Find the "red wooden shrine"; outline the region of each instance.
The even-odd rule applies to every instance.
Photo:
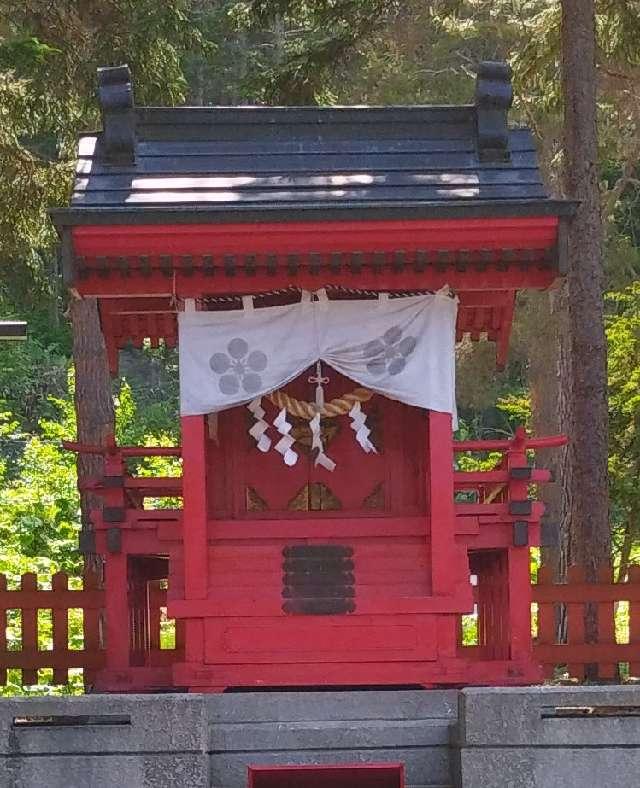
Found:
[[[140,690],[170,687],[202,691],[269,686],[522,684],[540,680],[542,674],[531,653],[529,547],[539,545],[543,505],[530,497],[536,485],[549,480],[548,472],[531,465],[535,448],[562,445],[563,438],[529,438],[520,430],[512,440],[454,442],[451,414],[415,408],[375,394],[365,404],[377,453],[362,454],[345,419],[322,419],[322,438],[340,469],[333,473],[315,464],[307,419],[290,417],[299,450],[298,464],[288,468],[276,452],[262,454],[247,434],[248,412],[242,405],[215,415],[181,417],[181,447],[165,448],[72,445],[75,450],[104,456],[104,476],[82,482],[101,497],[82,548],[103,558],[106,614],[106,664],[94,673],[94,687],[105,690]],[[397,295],[435,291],[448,284],[459,297],[457,336],[495,342],[497,364],[505,364],[517,290],[550,288],[563,273],[567,205],[550,199],[541,182],[530,132],[506,124],[511,92],[507,67],[492,63],[480,65],[474,104],[459,107],[319,108],[135,108],[127,68],[102,69],[99,76],[104,131],[82,137],[72,206],[52,212],[63,241],[65,276],[74,296],[97,298],[112,371],[117,373],[119,350],[129,345],[177,345],[177,314],[191,298],[199,310],[231,308],[251,293],[258,308],[299,298],[300,291],[326,288],[330,298],[374,298],[382,291]],[[150,591],[166,579],[168,614],[177,621],[180,645],[170,672],[154,660],[148,622],[158,619]],[[127,458],[156,454],[181,457],[181,478],[139,478],[128,472]],[[464,473],[455,462],[460,453],[497,451],[494,470]],[[461,645],[460,620],[476,606],[482,621],[476,648]],[[297,400],[313,400],[313,366],[281,390]],[[343,396],[358,385],[325,366],[327,399]],[[145,509],[146,500],[181,498],[182,508]],[[266,418],[271,424],[278,410],[265,398]]]

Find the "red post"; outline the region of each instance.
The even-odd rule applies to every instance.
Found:
[[[60,655],[68,653],[68,607],[64,606],[58,607],[52,606],[53,648],[55,653]],[[62,593],[68,591],[68,577],[65,573],[59,572],[52,576],[52,591]],[[68,680],[68,668],[56,667],[53,671],[53,684],[67,684]]]
[[[453,593],[458,576],[454,536],[455,514],[454,506],[453,445],[452,419],[450,414],[428,410],[428,477],[427,481],[429,514],[431,525],[431,557],[432,589],[433,595],[449,595]]]
[[[508,549],[508,579],[509,599],[508,603],[509,623],[510,654],[512,659],[524,658],[530,660],[532,648],[531,625],[530,546],[526,544]],[[523,427],[518,427],[508,450],[506,466],[509,472],[517,468],[526,468],[528,464],[526,455],[527,437]],[[528,501],[528,480],[510,477],[508,488],[508,502]]]
[[[530,557],[528,548],[518,547],[511,547],[508,551],[508,577],[509,599],[508,605],[509,625],[510,653],[511,659],[530,659],[532,650],[531,625],[531,606]]]
[[[615,601],[612,599],[605,602],[599,602],[597,606],[598,628],[598,644],[607,644],[611,647],[616,644],[615,631]],[[614,589],[619,590],[614,583],[613,567],[607,565],[599,567],[597,581],[600,585]],[[616,662],[599,662],[598,667],[598,679],[616,679],[618,666]],[[611,653],[615,650],[610,647]]]
[[[556,644],[557,640],[556,613],[555,615],[556,605],[552,602],[538,602],[538,626],[537,645],[543,646]],[[537,586],[553,586],[553,572],[550,566],[542,565],[538,568]],[[555,663],[544,663],[542,665],[545,678],[550,679],[554,677],[555,671]]]
[[[107,665],[111,671],[129,668],[130,637],[128,595],[127,555],[123,553],[109,555],[105,571],[106,646]]]
[[[21,610],[21,647],[23,652],[28,658],[37,655],[38,649],[38,613],[37,602],[30,605],[23,603]],[[24,573],[21,578],[21,591],[32,592],[37,592],[37,575],[33,573]],[[38,684],[37,668],[22,668],[22,682],[23,686]],[[36,595],[31,593],[32,598]]]
[[[640,657],[640,602],[632,601],[629,604],[629,643],[637,647],[637,653]],[[628,583],[634,585],[640,584],[640,566],[630,566],[628,577]],[[629,669],[630,675],[635,677],[640,675],[640,660],[629,663]]]
[[[102,651],[104,647],[101,635],[101,623],[104,619],[101,609],[89,608],[83,608],[83,649],[86,654],[94,657]],[[85,572],[83,576],[83,590],[95,590],[102,587],[102,578],[96,571],[88,571],[85,567]],[[96,670],[84,667],[83,672],[83,679],[85,691],[89,692],[95,682]]]
[[[3,605],[0,609],[0,655],[4,656],[4,653],[7,649],[7,610]],[[7,672],[6,668],[0,668],[0,686],[6,685],[7,679]],[[7,588],[7,579],[4,574],[0,574],[0,592],[6,592]]]
[[[585,602],[589,601],[587,598],[577,603],[573,602],[566,605],[567,619],[567,642],[569,646],[576,645],[583,645],[585,642],[585,623],[584,619],[585,607]],[[568,584],[586,584],[586,578],[584,569],[580,566],[568,566],[567,575]],[[567,666],[569,677],[578,678],[581,682],[585,677],[585,664],[581,662],[570,662]]]
[[[186,599],[206,599],[208,590],[207,511],[206,459],[206,441],[205,420],[203,416],[186,416],[181,419],[183,450],[183,493],[184,499],[183,522],[184,572],[184,590]]]

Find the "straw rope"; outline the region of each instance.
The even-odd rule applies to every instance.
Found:
[[[355,390],[340,397],[325,403],[320,412],[321,416],[329,418],[348,414],[356,402],[362,403],[371,399],[373,395],[372,391],[366,388],[356,388]],[[297,399],[280,390],[278,390],[266,396],[279,409],[285,408],[289,414],[295,417],[311,420],[317,414],[317,408],[315,404]]]

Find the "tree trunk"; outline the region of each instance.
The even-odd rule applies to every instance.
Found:
[[[72,299],[70,309],[73,333],[73,356],[75,368],[75,405],[77,420],[77,440],[81,443],[104,446],[114,437],[115,419],[110,376],[105,343],[100,323],[98,307],[96,298]],[[103,459],[100,455],[79,454],[77,462],[78,480],[103,475]],[[85,490],[81,495],[81,511],[83,535],[91,534],[90,510],[100,504],[100,498]]]
[[[566,311],[566,285],[550,291],[530,294],[527,300],[526,324],[528,337],[528,381],[531,393],[532,427],[533,434],[542,436],[568,432],[566,398],[562,383],[563,358],[566,354],[567,316]],[[536,463],[552,472],[552,482],[543,486],[540,492],[541,498],[545,505],[545,520],[557,530],[559,539],[555,545],[548,545],[542,550],[543,563],[553,568],[555,580],[560,583],[566,579],[566,535],[567,529],[565,479],[567,453],[565,448],[555,448],[536,451]]]
[[[562,0],[562,82],[564,97],[564,162],[563,183],[566,196],[579,202],[569,235],[568,299],[569,351],[565,359],[563,381],[567,398],[571,442],[564,482],[566,486],[568,509],[568,563],[583,566],[588,580],[596,581],[599,567],[610,562],[610,530],[608,518],[608,480],[607,476],[608,428],[606,349],[603,302],[604,282],[602,225],[598,175],[596,76],[596,37],[594,0]],[[595,606],[589,604],[585,618],[586,642],[597,641],[597,619]]]

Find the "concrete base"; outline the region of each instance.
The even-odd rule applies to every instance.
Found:
[[[470,688],[460,692],[459,720],[452,746],[453,767],[458,788],[636,788],[640,785],[640,686],[603,686],[589,687]]]
[[[249,765],[404,763],[407,788],[450,788],[449,741],[457,716],[457,691],[363,691],[359,692],[287,692],[204,695],[94,695],[76,698],[16,699],[0,704],[0,785],[15,788],[141,788],[149,786],[171,786],[175,788],[246,788]],[[35,726],[37,716],[43,717],[41,726]]]
[[[248,766],[315,764],[358,764],[405,763],[407,788],[569,788],[636,788],[640,783],[640,687],[558,688],[533,687],[454,690],[240,693],[216,695],[95,695],[73,698],[41,698],[5,700],[0,703],[0,786],[8,788],[144,788],[151,786],[183,788],[246,788]]]

